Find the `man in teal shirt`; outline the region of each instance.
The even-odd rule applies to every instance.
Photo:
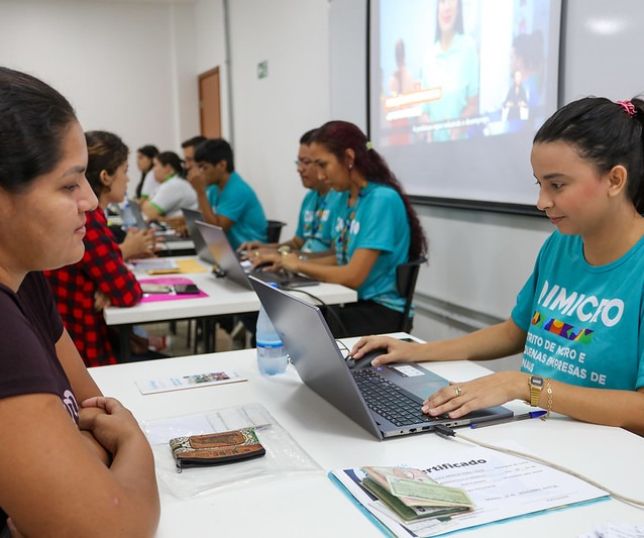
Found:
[[[315,164],[311,156],[310,144],[316,129],[312,129],[301,135],[296,164],[303,188],[309,189],[304,198],[301,205],[295,235],[289,240],[279,243],[266,244],[258,242],[243,243],[239,250],[248,250],[257,248],[270,249],[279,249],[283,251],[297,250],[306,255],[318,255],[330,252],[333,246],[332,231],[335,221],[339,193],[331,190],[328,184],[318,179]]]
[[[195,161],[201,173],[190,178],[191,183],[197,193],[199,206],[206,222],[223,228],[233,249],[247,241],[266,241],[267,221],[262,207],[253,189],[235,172],[232,148],[225,139],[211,139],[201,143],[195,149]]]
[[[315,131],[314,129],[306,132],[300,139],[300,145],[296,162],[298,172],[303,186],[309,190],[302,201],[295,236],[291,242],[304,253],[326,253],[332,248],[332,230],[334,223],[337,201],[339,193],[330,189],[329,184],[319,180],[314,162],[311,156],[310,144]]]

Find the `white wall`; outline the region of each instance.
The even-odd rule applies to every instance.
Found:
[[[338,119],[352,122],[358,126],[366,132],[367,128],[366,122],[367,116],[366,99],[367,77],[366,57],[367,51],[366,29],[367,19],[366,15],[367,7],[367,0],[329,0],[329,39],[330,43],[329,54],[329,77],[331,116],[327,119]],[[362,35],[366,37],[360,40],[356,39],[356,35]]]
[[[120,135],[132,151],[130,166],[131,188],[135,186],[139,176],[134,157],[136,148],[146,143],[154,143],[161,149],[176,149],[181,138],[194,132],[198,125],[195,91],[190,88],[188,78],[195,75],[194,56],[194,7],[190,4],[175,5],[170,4],[91,2],[81,0],[39,1],[4,0],[0,5],[0,64],[31,73],[50,83],[69,99],[76,110],[84,129],[102,129],[112,131]]]
[[[273,0],[266,2],[251,0],[234,0],[228,3],[230,7],[232,80],[234,124],[234,146],[237,171],[254,187],[264,206],[268,218],[282,220],[290,225],[282,231],[285,238],[294,234],[299,205],[304,194],[294,166],[300,135],[327,120],[330,114],[328,7],[328,0]],[[257,79],[257,63],[268,60],[268,78]]]
[[[197,0],[194,5],[196,52],[195,56],[197,73],[203,73],[216,67],[220,67],[220,82],[222,114],[222,133],[224,138],[230,138],[231,131],[228,111],[230,104],[227,81],[229,74],[229,67],[227,63],[225,38],[224,11],[223,0]],[[198,134],[198,128],[192,134],[188,134],[185,138]]]
[[[173,144],[165,149],[177,151],[181,156],[180,143],[184,140],[197,134],[200,128],[199,121],[197,69],[197,52],[199,44],[197,40],[195,7],[191,4],[179,3],[169,5],[168,22],[170,28],[169,39],[169,58],[173,93],[172,102],[174,137]]]

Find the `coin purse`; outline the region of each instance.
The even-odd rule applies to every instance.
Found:
[[[193,466],[208,466],[234,462],[263,456],[266,452],[259,440],[253,427],[218,433],[172,438],[169,443],[179,473],[183,468]]]

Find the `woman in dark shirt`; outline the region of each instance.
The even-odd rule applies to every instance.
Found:
[[[39,272],[77,262],[83,256],[86,214],[97,206],[97,200],[85,178],[87,151],[84,134],[69,103],[59,93],[33,77],[0,66],[0,350],[0,506],[13,533],[29,536],[153,536],[160,513],[152,456],[148,443],[131,414],[117,400],[103,397],[87,371],[73,343],[56,312],[50,290]],[[0,531],[6,525],[2,517]]]

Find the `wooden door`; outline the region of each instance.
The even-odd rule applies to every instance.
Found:
[[[199,95],[200,117],[200,124],[201,134],[207,138],[218,138],[222,137],[221,128],[220,80],[220,75],[219,66],[213,69],[199,75]]]

